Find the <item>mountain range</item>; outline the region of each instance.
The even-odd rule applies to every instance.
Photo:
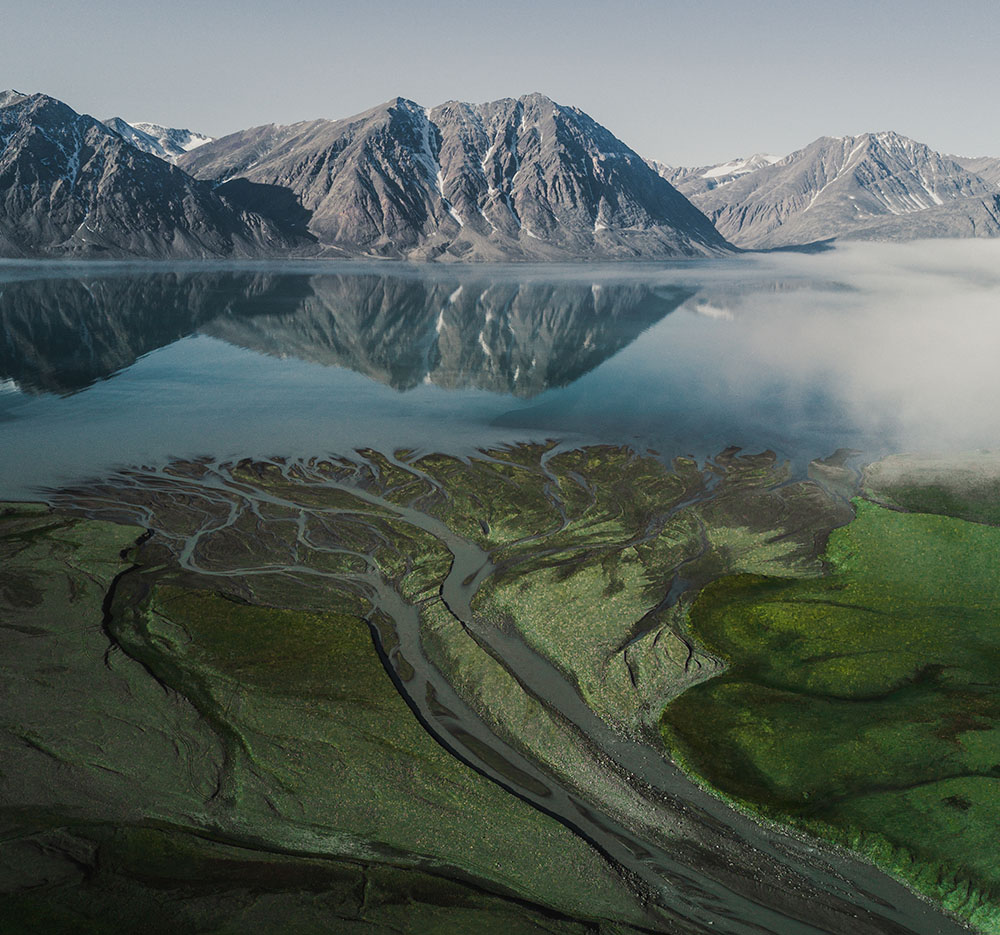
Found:
[[[972,157],[951,156],[947,157],[968,171],[1000,187],[1000,158],[990,157]]]
[[[295,246],[296,238],[259,214],[227,201],[208,182],[201,182],[154,155],[139,150],[112,129],[50,97],[0,91],[0,256],[202,257],[206,256],[247,257],[286,252]]]
[[[453,102],[427,109],[401,97],[346,120],[318,120],[285,127],[259,126],[212,142],[178,159],[178,164],[195,177],[212,181],[223,191],[236,179],[254,204],[259,186],[291,193],[308,213],[307,229],[323,246],[347,253],[432,259],[446,254],[461,259],[555,259],[568,256],[620,257],[706,255],[726,249],[725,242],[704,216],[621,141],[578,109],[559,105],[541,94],[477,105]]]
[[[740,249],[790,248],[838,239],[897,239],[1000,236],[1000,158],[946,156],[893,131],[820,139],[785,157],[760,154],[710,166],[674,167],[643,158],[583,112],[536,93],[477,105],[452,101],[428,109],[400,96],[351,118],[253,127],[221,138],[119,118],[97,121],[48,96],[0,91],[0,256],[211,257],[361,257],[464,261],[626,259],[714,256]]]
[[[720,232],[732,243],[747,249],[784,247],[834,239],[899,240],[940,237],[991,237],[1000,235],[1000,160],[950,158],[893,131],[842,137],[824,137],[783,158],[755,156],[749,161],[699,169],[670,169],[659,165],[657,170],[709,216]]]
[[[151,134],[114,119],[108,127],[47,96],[3,92],[0,101],[0,254],[146,256],[308,255],[470,260],[674,257],[716,255],[732,249],[704,215],[632,150],[577,108],[561,106],[538,94],[480,105],[451,102],[429,110],[400,97],[349,119],[252,128],[171,156],[175,166],[152,154]]]

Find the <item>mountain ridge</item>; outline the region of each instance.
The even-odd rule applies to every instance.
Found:
[[[651,166],[676,188],[690,198],[692,194],[713,189],[766,166],[780,162],[784,157],[763,153],[755,153],[749,157],[737,157],[727,162],[695,167],[675,167],[650,159]]]
[[[641,157],[579,109],[557,104],[539,93],[474,105],[454,100],[429,108],[400,96],[349,118],[250,128],[217,140],[179,158],[178,164],[193,175],[219,185],[220,190],[237,179],[291,191],[309,214],[308,230],[323,244],[363,255],[436,259],[552,259],[582,257],[625,258],[714,255],[731,249],[699,210],[648,167]]]
[[[966,157],[951,155],[947,157],[970,172],[995,185],[1000,189],[1000,158],[987,156],[973,157]]]
[[[141,150],[157,156],[169,162],[175,162],[178,157],[206,143],[212,142],[212,138],[185,128],[170,128],[157,124],[145,122],[128,122],[118,116],[101,121],[107,126],[116,132],[132,145]]]
[[[456,261],[525,261],[648,259],[726,255],[734,249],[787,249],[840,239],[902,240],[925,237],[1000,237],[1000,158],[946,156],[893,130],[821,137],[782,158],[762,153],[709,166],[677,167],[643,158],[578,107],[559,104],[540,92],[478,104],[452,100],[427,108],[401,95],[349,117],[260,125],[215,139],[186,130],[113,118],[99,122],[46,95],[0,90],[0,256],[268,257],[301,256]]]
[[[872,131],[855,136],[821,137],[771,165],[764,165],[708,188],[692,169],[687,176],[673,169],[677,187],[702,209],[731,242],[748,249],[793,246],[837,238],[901,240],[923,237],[1000,236],[1000,187],[966,168],[958,161],[894,131]],[[968,161],[990,165],[990,159]]]
[[[7,256],[79,256],[185,258],[210,256],[247,257],[290,251],[297,243],[267,218],[224,200],[208,186],[153,155],[138,150],[95,118],[75,112],[67,104],[45,95],[8,91],[0,93],[0,254]]]

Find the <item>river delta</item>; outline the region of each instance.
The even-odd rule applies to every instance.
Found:
[[[999,781],[1000,457],[951,444],[944,455],[889,454],[907,445],[860,448],[878,425],[842,432],[843,407],[822,431],[762,433],[760,447],[727,436],[722,410],[661,424],[663,410],[650,401],[643,433],[633,432],[641,392],[622,411],[622,431],[577,422],[581,384],[647,379],[622,372],[622,356],[687,308],[716,323],[693,285],[674,273],[672,283],[493,286],[495,300],[468,282],[410,286],[346,277],[333,284],[345,308],[412,309],[395,317],[321,315],[315,297],[335,295],[328,287],[280,291],[276,306],[177,324],[226,334],[251,355],[288,353],[327,374],[345,366],[399,392],[437,393],[404,446],[387,444],[378,411],[407,405],[372,390],[352,418],[351,439],[371,424],[372,445],[332,443],[315,428],[282,453],[230,455],[240,441],[224,427],[215,441],[196,409],[180,429],[157,409],[172,451],[143,451],[139,412],[124,427],[122,447],[84,469],[71,457],[35,473],[8,461],[0,523],[0,609],[5,645],[0,919],[13,931],[295,932],[916,933],[999,931],[996,785]],[[53,348],[74,347],[50,311],[47,342],[34,335],[31,371],[8,369],[20,395],[5,423],[16,451],[38,425],[67,442],[79,405],[131,380],[158,339],[116,324],[153,302],[208,308],[231,286],[203,278],[169,283],[129,276],[130,299],[110,280],[44,287],[96,310],[87,332],[117,354],[53,365]],[[303,424],[325,425],[322,405],[295,403],[276,368],[280,406],[260,417],[265,428],[298,407]],[[32,316],[24,287],[12,282],[0,299],[8,337]],[[485,414],[481,431],[440,428],[462,398]],[[273,287],[258,276],[238,284],[243,302],[257,301]],[[329,391],[347,401],[359,386],[348,373]],[[422,340],[401,341],[399,327],[417,319]],[[524,399],[507,413],[492,411],[495,397]],[[729,287],[711,284],[712,309]],[[796,295],[790,285],[754,293]],[[476,309],[455,309],[474,292]],[[384,356],[400,344],[408,359]]]

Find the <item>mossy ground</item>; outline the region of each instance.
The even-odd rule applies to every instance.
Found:
[[[367,622],[335,609],[336,592],[331,593],[331,612],[317,613],[247,604],[212,591],[171,583],[170,576],[156,585],[146,614],[148,639],[165,671],[190,698],[201,697],[207,715],[239,740],[239,754],[231,764],[236,811],[264,834],[269,810],[281,815],[286,846],[299,834],[343,835],[367,850],[393,852],[455,869],[501,890],[579,918],[629,917],[631,897],[603,861],[568,831],[464,766],[428,736],[398,693],[378,659]]]
[[[693,687],[667,705],[661,725],[670,750],[712,785],[771,816],[869,852],[887,867],[967,917],[1000,931],[994,910],[1000,886],[1000,708],[1000,529],[938,515],[904,514],[858,500],[856,520],[832,533],[825,555],[831,570],[825,577],[793,580],[755,575],[730,576],[706,587],[689,616],[692,635],[729,662],[725,675]]]
[[[252,685],[278,693],[341,698],[344,703],[376,706],[397,693],[388,678],[371,678],[379,673],[372,665],[371,638],[367,625],[356,616],[335,611],[321,613],[247,604],[220,593],[164,584],[156,589],[154,611],[184,630],[191,641],[186,647],[192,663],[222,673],[238,683]]]
[[[472,600],[476,626],[511,627],[567,676],[598,715],[633,736],[647,737],[666,700],[663,734],[680,759],[723,792],[757,810],[859,849],[977,922],[988,921],[998,884],[996,784],[1000,781],[1000,709],[997,702],[1000,530],[943,516],[909,515],[860,502],[857,517],[819,484],[797,481],[774,455],[725,452],[703,469],[683,458],[668,466],[620,447],[553,453],[550,446],[526,445],[465,459],[432,454],[411,464],[368,451],[360,459],[299,464],[242,462],[217,470],[222,487],[198,485],[206,464],[174,465],[171,486],[142,476],[75,501],[125,515],[129,498],[174,547],[201,528],[192,569],[181,571],[167,546],[153,542],[130,555],[138,567],[121,578],[106,618],[101,603],[124,548],[140,530],[50,515],[37,507],[8,514],[1,537],[0,597],[24,626],[23,640],[7,667],[32,673],[31,767],[70,798],[87,787],[87,824],[117,826],[124,838],[88,837],[113,873],[108,892],[147,891],[174,860],[182,888],[203,873],[221,895],[229,867],[252,875],[269,860],[276,878],[299,874],[295,897],[270,889],[265,914],[308,902],[315,858],[349,882],[328,897],[375,907],[380,886],[397,909],[376,923],[407,932],[404,918],[424,919],[417,931],[565,930],[648,920],[622,881],[578,837],[461,764],[425,733],[381,666],[366,622],[375,578],[419,611],[427,656],[498,734],[591,800],[642,826],[649,804],[599,769],[591,755],[439,599],[452,556],[441,540],[411,524],[394,506],[423,513],[486,552],[495,568]],[[46,725],[74,672],[82,699],[77,730]],[[55,669],[41,666],[33,629],[44,619],[65,652]],[[126,710],[128,755],[102,735],[113,710]],[[456,914],[395,892],[435,889]],[[153,829],[134,820],[152,796],[161,822]],[[468,882],[495,902],[447,892]],[[219,932],[248,921],[229,905]],[[110,670],[118,677],[115,693],[97,704]],[[720,656],[730,663],[724,675],[688,688],[714,671]],[[347,932],[360,919],[353,908],[338,916]],[[38,910],[36,896],[26,896],[18,912]],[[67,820],[61,812],[45,819],[49,829]]]
[[[556,454],[545,463],[546,473],[525,468],[516,476],[521,490],[538,490],[528,501],[535,534],[521,540],[523,514],[511,529],[496,520],[506,512],[491,506],[490,543],[498,570],[477,593],[473,609],[488,621],[515,626],[532,647],[547,657],[575,683],[586,702],[605,719],[630,732],[643,732],[654,708],[710,662],[687,650],[677,633],[685,606],[659,607],[675,578],[689,594],[714,578],[740,570],[815,576],[822,571],[817,556],[831,527],[848,520],[850,512],[810,482],[790,482],[789,468],[770,452],[752,456],[726,451],[704,472],[687,459],[677,459],[671,467],[623,448],[596,446]],[[494,488],[478,484],[479,463],[474,460],[462,478],[453,478],[486,499]],[[548,500],[547,514],[536,505]],[[511,491],[499,491],[508,504]]]
[[[0,869],[0,932],[243,932],[582,933],[644,915],[614,869],[571,832],[460,763],[423,730],[383,669],[357,595],[333,588],[272,587],[255,591],[307,606],[271,606],[242,599],[237,579],[182,574],[155,543],[133,549],[142,529],[64,516],[40,506],[13,506],[0,513],[1,613],[12,628],[2,665],[5,676],[19,685],[18,701],[5,704],[13,730],[3,745]],[[266,537],[256,554],[215,552],[221,565],[268,558]],[[120,577],[105,620],[104,598],[116,575]],[[289,549],[277,536],[272,549]]]
[[[55,935],[117,935],[139,931],[162,935],[240,935],[251,931],[291,935],[463,935],[467,932],[502,935],[599,935],[602,926],[581,922],[484,891],[471,882],[383,863],[305,857],[254,850],[173,829],[128,826],[115,828],[91,828],[84,831],[86,846],[92,849],[94,867],[86,876],[54,894],[50,888],[32,889],[0,898],[0,930],[18,935],[37,932]]]

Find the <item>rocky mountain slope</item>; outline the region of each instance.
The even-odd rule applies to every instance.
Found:
[[[1000,236],[1000,191],[994,183],[922,144],[891,131],[849,137],[823,138],[773,164],[759,167],[704,190],[679,178],[678,183],[730,241],[745,248],[766,248],[810,243],[834,238],[907,239],[926,237]]]
[[[286,252],[297,243],[275,223],[250,210],[233,205],[203,183],[153,155],[138,150],[105,125],[46,95],[0,92],[0,256],[204,257],[209,256],[253,256]]]
[[[104,121],[105,124],[138,149],[172,162],[179,156],[211,141],[212,137],[196,133],[188,129],[169,128],[156,124],[143,122],[129,123],[118,116]]]
[[[180,166],[197,177],[220,184],[219,192],[253,205],[270,197],[290,205],[289,196],[308,213],[308,229],[332,253],[412,258],[515,259],[694,256],[723,252],[730,248],[706,218],[632,150],[577,108],[562,106],[539,94],[478,105],[452,102],[428,109],[400,97],[356,116],[338,121],[319,120],[287,126],[260,126],[211,142],[177,159]]]
[[[968,171],[976,175],[1000,189],[1000,158],[992,157],[973,157],[947,156],[953,161]]]
[[[642,158],[586,114],[536,93],[477,105],[452,101],[429,109],[400,97],[350,118],[255,127],[215,140],[192,132],[114,118],[103,124],[50,97],[0,92],[0,256],[38,255],[175,257],[308,255],[481,261],[646,258],[719,255],[733,248],[783,248],[842,238],[893,240],[935,237],[1000,237],[1000,159],[950,157],[894,132],[822,138],[783,158],[762,154],[698,168],[671,167]]]

